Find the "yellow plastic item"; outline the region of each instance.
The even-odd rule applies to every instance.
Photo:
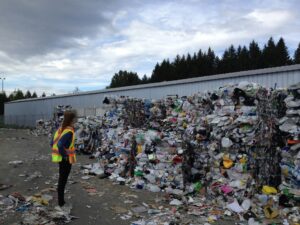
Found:
[[[142,153],[143,149],[142,150],[142,145],[139,144],[137,147],[137,152],[138,154]]]
[[[223,159],[223,164],[224,168],[228,169],[228,168],[232,167],[233,163],[233,162],[228,156],[224,156]]]
[[[276,218],[279,214],[278,210],[276,209],[274,209],[268,206],[264,207],[264,210],[263,210],[266,217],[266,218],[271,219]]]
[[[37,197],[33,196],[31,200],[34,202],[36,202],[43,205],[49,205],[49,202],[45,199],[44,199],[41,197]]]
[[[245,164],[247,160],[245,157],[242,157],[239,161],[240,163]]]
[[[263,185],[262,192],[265,194],[277,194],[278,193],[276,189],[276,188],[269,186],[265,185],[264,187]]]

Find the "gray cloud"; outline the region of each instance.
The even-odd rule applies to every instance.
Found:
[[[35,90],[41,94],[43,90],[48,94],[55,93],[66,93],[73,90],[76,85],[83,90],[92,90],[102,88],[108,85],[113,74],[121,69],[136,71],[141,75],[145,74],[150,75],[155,64],[165,58],[173,59],[176,54],[192,53],[201,49],[205,50],[210,46],[220,55],[230,44],[241,45],[247,44],[253,39],[263,45],[271,35],[277,41],[280,36],[284,37],[291,52],[298,46],[299,40],[300,15],[297,10],[298,0],[283,1],[279,0],[253,0],[249,1],[229,0],[220,1],[200,0],[170,0],[166,1],[154,0],[0,0],[0,70],[7,78],[5,84],[6,90],[11,91],[17,88]]]
[[[29,57],[35,55],[44,54],[55,49],[64,49],[76,46],[75,38],[93,37],[103,31],[112,29],[111,24],[112,18],[115,12],[120,8],[124,7],[125,1],[111,1],[90,0],[86,1],[80,0],[2,0],[0,3],[0,28],[1,32],[0,39],[0,51],[4,52],[10,56],[17,57]]]

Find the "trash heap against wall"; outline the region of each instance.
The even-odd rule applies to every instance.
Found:
[[[53,116],[51,120],[46,121],[42,119],[36,121],[36,125],[35,129],[31,130],[31,133],[36,136],[43,135],[48,135],[50,138],[56,128],[58,128],[63,119],[63,117],[64,111],[69,110],[70,110],[73,108],[69,105],[59,105],[54,108]]]
[[[232,216],[250,224],[258,224],[264,219],[274,219],[284,224],[296,224],[300,222],[299,206],[300,196],[300,139],[300,83],[292,86],[287,90],[277,90],[267,89],[253,83],[242,82],[237,85],[228,85],[207,93],[197,93],[192,96],[170,96],[161,100],[150,100],[122,97],[108,99],[111,107],[102,117],[80,119],[77,124],[77,143],[81,151],[91,153],[96,160],[94,164],[83,166],[84,172],[110,179],[123,185],[127,185],[133,188],[149,190],[153,192],[166,192],[170,205],[177,208],[166,212],[161,212],[148,219],[137,221],[133,224],[169,224],[171,219],[174,223],[183,224],[187,214],[197,216],[190,220],[195,224],[209,223],[227,216]],[[186,213],[180,214],[180,209]]]

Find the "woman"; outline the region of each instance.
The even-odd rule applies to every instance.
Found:
[[[62,125],[55,133],[53,140],[52,149],[52,162],[59,163],[59,176],[57,192],[58,192],[58,205],[61,207],[65,205],[64,196],[64,192],[68,177],[71,170],[72,164],[76,162],[76,158],[74,144],[75,138],[74,129],[74,125],[76,117],[76,111],[64,111],[64,117]]]

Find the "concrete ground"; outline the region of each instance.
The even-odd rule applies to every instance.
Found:
[[[78,158],[78,163],[73,166],[69,183],[67,187],[66,201],[73,204],[72,215],[80,217],[69,224],[76,225],[88,224],[111,225],[126,225],[138,219],[136,217],[126,220],[120,219],[120,215],[124,214],[133,207],[140,206],[144,203],[151,205],[168,207],[168,204],[162,201],[158,202],[157,199],[163,199],[162,194],[152,193],[142,190],[133,190],[126,186],[122,186],[115,184],[107,179],[99,179],[95,177],[88,180],[83,180],[80,165],[87,163],[96,162],[88,158],[88,156],[80,155]],[[32,136],[28,130],[4,129],[0,129],[0,184],[9,184],[14,185],[7,189],[0,191],[0,195],[6,196],[14,192],[18,192],[25,196],[31,196],[46,188],[55,187],[57,181],[58,165],[51,163],[49,142],[47,137],[38,137]],[[22,213],[14,211],[5,215],[0,215],[0,224],[17,224],[21,221]],[[56,192],[50,192],[54,198],[48,207],[54,207],[57,201]],[[30,176],[36,172],[40,172],[41,176],[28,181],[24,181]],[[22,160],[23,164],[16,166],[7,164],[13,160]],[[96,193],[89,194],[86,188],[88,187],[96,189]],[[235,224],[223,221],[218,224]]]

